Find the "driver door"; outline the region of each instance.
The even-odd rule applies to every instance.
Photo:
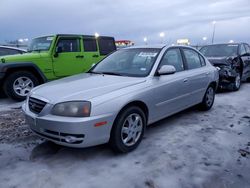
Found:
[[[55,76],[60,77],[68,76],[79,73],[83,72],[84,68],[84,55],[83,55],[81,38],[80,36],[78,37],[59,37],[56,44],[55,52],[53,58],[53,64],[54,72]]]

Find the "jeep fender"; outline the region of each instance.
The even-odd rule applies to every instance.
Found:
[[[5,78],[8,74],[8,73],[21,70],[28,71],[32,72],[35,76],[37,76],[40,83],[44,83],[47,82],[47,79],[43,73],[36,64],[35,64],[31,62],[15,62],[11,63],[0,63],[0,79],[1,79]]]

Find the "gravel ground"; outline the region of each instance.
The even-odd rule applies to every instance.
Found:
[[[215,106],[209,112],[201,112],[194,108],[189,109],[176,115],[161,121],[149,127],[139,148],[129,154],[121,155],[114,154],[106,145],[83,149],[74,149],[58,146],[40,139],[30,132],[24,121],[20,108],[21,103],[17,104],[1,98],[0,100],[0,187],[7,188],[19,187],[23,188],[32,187],[49,187],[114,188],[142,188],[197,188],[250,188],[250,84],[244,84],[240,91],[220,93],[216,95]]]

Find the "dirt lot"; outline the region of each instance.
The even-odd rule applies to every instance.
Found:
[[[28,127],[25,123],[20,107],[21,103],[17,103],[4,99],[0,99],[0,187],[18,187],[25,188],[30,187],[47,188],[51,187],[100,188],[104,187],[113,188],[139,188],[143,187],[150,188],[177,188],[181,187],[186,188],[200,187],[209,188],[250,188],[250,84],[244,84],[239,92],[229,92],[217,94],[215,104],[212,110],[208,112],[201,112],[193,108],[161,121],[149,127],[141,144],[134,152],[124,155],[114,154],[107,145],[83,149],[74,149],[56,146],[39,138],[29,131]]]

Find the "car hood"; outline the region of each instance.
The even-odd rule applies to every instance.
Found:
[[[235,58],[234,56],[227,57],[225,56],[223,57],[207,57],[207,58],[211,64],[215,66],[224,65],[228,65],[230,61],[231,60]]]
[[[18,54],[14,55],[2,56],[0,57],[1,61],[5,63],[6,61],[6,63],[11,62],[20,62],[27,61],[35,59],[38,59],[42,57],[48,56],[48,52],[32,52],[30,53]]]
[[[96,97],[113,92],[114,91],[145,82],[147,80],[144,78],[127,77],[121,76],[106,75],[85,73],[86,74],[81,74],[65,78],[47,83],[37,87],[32,90],[31,95],[41,97],[47,99],[51,103],[55,103],[64,101],[77,100],[89,100]]]

